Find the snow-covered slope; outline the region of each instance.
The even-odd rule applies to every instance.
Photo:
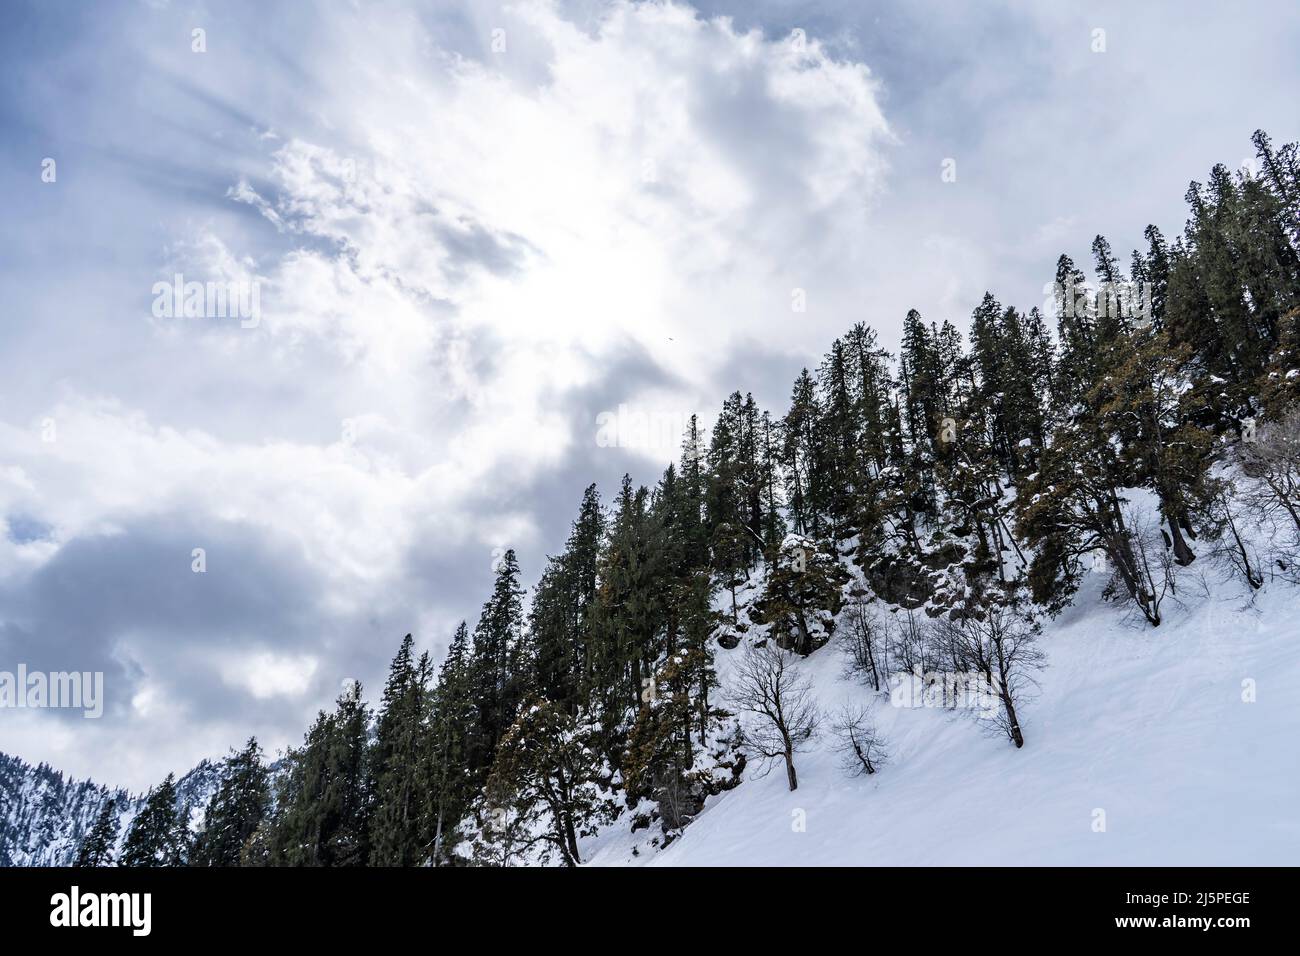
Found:
[[[1183,608],[1173,608],[1158,630],[1126,621],[1122,611],[1101,601],[1102,576],[1093,576],[1068,610],[1046,627],[1040,641],[1048,660],[1036,699],[1023,707],[1024,750],[986,733],[981,721],[945,710],[893,707],[889,698],[842,677],[841,635],[800,663],[827,710],[846,697],[869,699],[892,758],[875,776],[851,779],[840,772],[828,730],[796,761],[800,789],[790,793],[780,768],[710,799],[704,811],[666,850],[649,847],[645,830],[633,835],[618,823],[585,845],[584,859],[596,865],[962,865],[1300,864],[1300,590],[1272,582],[1249,608],[1244,590],[1217,581],[1215,569],[1194,567],[1181,581]],[[719,671],[724,680],[738,653],[719,649]]]
[[[0,866],[68,866],[74,863],[82,840],[95,821],[105,800],[110,796],[115,800],[119,824],[118,845],[119,849],[134,818],[144,804],[146,794],[133,795],[122,789],[113,790],[88,780],[71,779],[44,764],[33,766],[15,757],[0,753]],[[218,783],[219,766],[205,759],[177,781],[177,810],[190,809],[192,817],[206,805]]]

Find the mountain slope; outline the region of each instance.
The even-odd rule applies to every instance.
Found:
[[[119,824],[118,845],[119,850],[133,819],[144,804],[145,794],[133,795],[122,789],[111,789],[88,780],[69,779],[46,764],[33,766],[15,757],[0,753],[0,866],[68,866],[74,863],[83,838],[94,822],[106,798],[115,798]],[[177,809],[191,811],[191,821],[201,818],[201,813],[218,783],[219,766],[205,759],[177,781]]]
[[[597,865],[965,865],[1296,864],[1300,859],[1300,633],[1300,592],[1279,582],[1268,586],[1248,609],[1249,598],[1235,586],[1197,580],[1216,573],[1209,567],[1183,576],[1185,608],[1174,609],[1159,629],[1127,623],[1121,610],[1100,600],[1104,578],[1095,575],[1040,639],[1048,659],[1037,698],[1022,709],[1027,744],[1022,751],[983,731],[980,720],[945,710],[893,707],[887,695],[876,697],[872,711],[893,758],[876,776],[850,779],[838,769],[828,725],[809,751],[796,757],[800,789],[789,793],[780,767],[713,798],[680,838],[660,852],[618,826],[588,842],[584,858]],[[839,636],[799,665],[811,677],[818,700],[827,710],[846,697],[869,699],[871,690],[844,678]],[[1243,701],[1243,680],[1255,680],[1256,702]],[[719,650],[719,670],[725,677],[733,651]],[[1095,810],[1104,810],[1105,832],[1095,832]]]

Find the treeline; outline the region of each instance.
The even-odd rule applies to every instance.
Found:
[[[937,656],[984,674],[1003,693],[999,725],[1018,746],[1023,742],[1011,694],[1019,667],[1034,665],[1034,621],[1067,605],[1089,568],[1105,567],[1109,595],[1155,628],[1183,567],[1212,556],[1256,590],[1272,575],[1296,579],[1300,544],[1300,167],[1295,143],[1275,149],[1262,132],[1255,134],[1258,171],[1215,169],[1186,192],[1191,218],[1172,243],[1153,225],[1124,267],[1103,236],[1092,241],[1093,281],[1066,255],[1058,259],[1051,302],[1024,312],[986,294],[963,333],[908,312],[897,356],[885,351],[871,327],[857,323],[794,382],[789,409],[777,417],[738,391],[727,398],[709,434],[692,418],[677,462],[649,489],[625,480],[608,508],[589,486],[563,548],[547,561],[526,611],[516,554],[507,552],[473,632],[462,623],[440,668],[403,639],[374,716],[355,685],[318,719],[273,777],[253,742],[232,757],[196,837],[175,810],[170,778],[153,792],[124,843],[122,865],[402,865],[509,862],[523,854],[577,864],[580,839],[626,808],[641,824],[657,817],[669,840],[716,791],[735,784],[747,759],[784,759],[791,788],[797,785],[792,756],[815,729],[814,709],[794,709],[738,738],[728,708],[767,713],[773,688],[804,704],[780,654],[746,654],[737,693],[720,699],[714,662],[756,631],[786,653],[808,655],[827,641],[850,600],[848,645],[860,672],[879,690],[882,670]],[[836,720],[850,770],[874,773],[880,745],[858,711]],[[85,863],[104,863],[114,841],[108,812],[82,849]],[[862,605],[901,611],[890,651]],[[1275,526],[1265,552],[1244,526]]]

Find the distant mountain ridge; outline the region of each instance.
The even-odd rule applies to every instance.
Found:
[[[111,788],[93,781],[70,778],[43,762],[34,766],[17,757],[0,753],[0,866],[73,866],[81,843],[107,799],[115,798],[119,825],[119,850],[131,823],[143,805],[146,794],[132,794],[123,788]],[[219,781],[220,763],[205,759],[177,780],[177,811],[189,810],[192,821],[200,817]]]

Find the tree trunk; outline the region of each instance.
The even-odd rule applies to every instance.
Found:
[[[1008,722],[1008,733],[1017,749],[1022,748],[1024,744],[1024,740],[1010,693],[1004,689],[1000,694]]]
[[[1175,562],[1180,566],[1187,567],[1197,558],[1184,538],[1179,521],[1171,517],[1168,521],[1171,536]]]
[[[572,867],[582,863],[576,841],[576,835],[571,814],[566,813],[563,816],[564,838],[567,845],[566,864]]]
[[[797,790],[797,777],[793,759],[792,749],[787,746],[784,756],[786,766],[789,789],[791,791]]]
[[[1229,512],[1228,519],[1228,525],[1232,533],[1235,542],[1235,546],[1241,560],[1245,577],[1249,586],[1255,591],[1264,585],[1262,575],[1258,576],[1253,571],[1247,550],[1236,528],[1235,524]]]
[[[878,693],[880,690],[880,682],[875,659],[874,649],[869,641],[867,643],[867,651],[871,669],[874,690]]]
[[[798,603],[792,602],[794,605],[795,614],[799,632],[799,645],[795,650],[803,656],[807,656],[812,651],[811,642],[811,636],[808,629],[804,613],[802,608]]]
[[[1144,616],[1152,626],[1158,627],[1161,622],[1159,612],[1153,606],[1153,597],[1145,588],[1127,532],[1122,530],[1110,536],[1106,548],[1112,561],[1125,585],[1127,591],[1143,612]]]
[[[442,834],[444,814],[443,808],[440,802],[435,835],[433,861],[434,866],[440,865]]]

